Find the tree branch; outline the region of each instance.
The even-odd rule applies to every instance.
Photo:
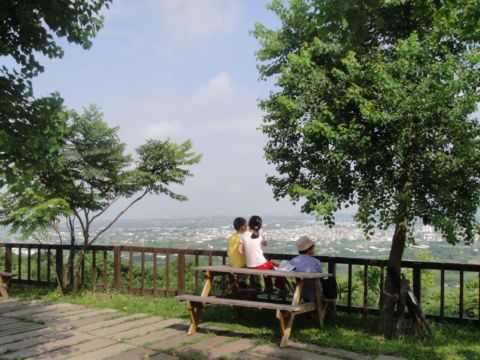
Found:
[[[88,244],[89,246],[93,244],[99,236],[110,228],[123,214],[137,202],[141,200],[150,190],[150,188],[147,188],[143,193],[143,194],[138,197],[134,200],[125,208],[104,228],[97,233]]]
[[[112,205],[120,198],[120,196],[116,196],[105,208],[98,213],[91,217],[90,223],[91,223],[97,218],[103,214],[104,214],[106,210],[108,210],[111,206]]]

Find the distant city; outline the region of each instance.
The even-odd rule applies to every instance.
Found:
[[[386,258],[390,250],[394,229],[379,230],[367,241],[362,230],[350,219],[337,220],[335,227],[330,228],[313,218],[301,217],[270,216],[264,218],[264,234],[268,242],[265,252],[280,253],[296,253],[295,242],[300,235],[306,235],[317,241],[317,254],[321,255],[376,258]],[[206,218],[146,219],[122,219],[98,239],[97,244],[118,244],[142,246],[212,249],[221,250],[226,248],[226,239],[233,231],[231,217],[204,217]],[[403,258],[412,260],[429,259],[433,261],[472,263],[480,263],[480,240],[478,236],[472,245],[466,246],[460,243],[455,246],[450,245],[430,226],[416,225],[413,232],[415,243],[409,244]],[[0,233],[0,241],[18,242],[22,240],[17,236],[9,235],[5,228]],[[60,239],[52,232],[44,242],[57,243]],[[64,241],[68,243],[67,232],[63,229],[62,234]],[[79,239],[82,233],[78,232]]]

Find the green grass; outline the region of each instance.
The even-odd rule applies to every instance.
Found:
[[[441,359],[464,360],[480,359],[480,328],[475,326],[455,325],[431,322],[433,336],[426,340],[409,337],[390,341],[384,340],[378,333],[378,317],[338,313],[336,319],[328,321],[325,329],[320,329],[315,321],[307,314],[296,317],[291,339],[309,344],[337,348],[370,355],[395,355],[410,359],[429,360]],[[84,292],[77,296],[63,296],[53,289],[33,287],[11,286],[10,295],[28,299],[40,299],[55,302],[65,302],[103,308],[111,308],[131,313],[144,313],[169,318],[175,317],[187,320],[188,316],[185,303],[181,303],[174,299],[150,295],[138,296],[113,292]],[[261,344],[266,343],[277,344],[280,336],[274,312],[245,309],[243,318],[238,318],[232,308],[218,306],[206,308],[201,318],[201,324],[219,326],[233,332],[253,334],[256,343]]]

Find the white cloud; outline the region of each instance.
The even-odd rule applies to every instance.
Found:
[[[160,122],[147,125],[143,130],[144,133],[147,138],[165,138],[175,136],[181,133],[182,129],[178,122],[171,122],[164,121]]]
[[[204,106],[220,101],[231,94],[234,89],[233,88],[231,78],[229,74],[225,72],[222,72],[210,79],[207,84],[199,87],[194,91],[192,95],[192,99],[193,103]]]
[[[230,32],[236,26],[239,21],[243,11],[242,0],[237,0],[151,0],[150,2],[159,12],[160,20],[176,40],[186,42],[191,42],[207,38],[211,36]]]

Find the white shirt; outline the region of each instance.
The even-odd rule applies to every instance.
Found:
[[[241,240],[241,244],[242,244],[246,260],[246,267],[256,267],[262,265],[267,261],[264,257],[262,247],[262,243],[264,239],[263,235],[261,235],[257,238],[253,239],[252,236],[252,232],[248,231],[242,235]]]

